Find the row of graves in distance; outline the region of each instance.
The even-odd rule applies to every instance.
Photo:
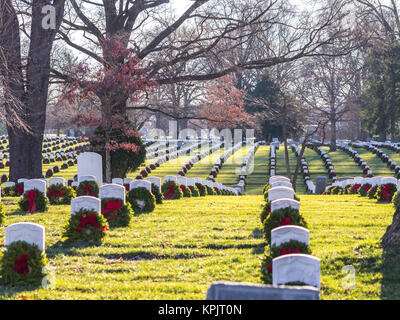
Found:
[[[160,203],[165,200],[182,198],[186,187],[193,187],[200,191],[200,187],[208,187],[213,190],[217,189],[226,191],[226,195],[235,195],[239,194],[234,188],[230,188],[212,181],[195,178],[190,179],[180,175],[164,177],[162,185],[161,178],[153,176],[145,179],[113,179],[113,183],[109,184],[103,183],[102,170],[102,158],[98,153],[84,152],[77,156],[78,171],[75,194],[63,177],[53,177],[48,180],[44,179],[20,179],[16,185],[22,186],[23,190],[19,203],[21,210],[32,214],[48,210],[48,204],[70,204],[71,215],[62,235],[69,241],[84,241],[96,243],[101,243],[110,228],[128,226],[134,212],[149,212],[154,210],[155,202]],[[45,231],[43,226],[32,223],[22,222],[6,227],[6,245],[7,249],[3,257],[2,279],[9,285],[41,283],[48,276],[47,261],[45,253]],[[258,145],[251,148],[244,162],[249,162],[257,149]],[[160,199],[156,199],[157,195],[161,195]],[[4,225],[4,221],[0,221],[0,225]]]

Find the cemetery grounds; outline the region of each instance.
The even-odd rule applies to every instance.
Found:
[[[128,227],[111,229],[101,246],[67,245],[62,237],[63,226],[67,223],[70,213],[70,205],[50,206],[48,212],[28,215],[19,211],[18,197],[1,197],[6,207],[6,225],[21,222],[32,222],[44,225],[46,232],[46,253],[50,266],[54,267],[54,286],[50,288],[13,288],[0,286],[0,299],[54,299],[58,300],[75,299],[141,299],[145,300],[178,299],[205,299],[207,289],[213,282],[223,280],[239,282],[261,283],[260,265],[265,245],[260,218],[263,188],[268,179],[269,146],[260,146],[255,155],[255,171],[248,178],[245,196],[212,196],[165,201],[152,212],[135,216]],[[299,175],[297,189],[301,204],[301,212],[309,225],[311,254],[321,259],[321,285],[320,298],[326,300],[349,299],[355,300],[370,299],[399,299],[400,295],[399,255],[394,252],[384,252],[379,243],[381,238],[392,221],[394,210],[393,204],[384,204],[356,195],[325,196],[307,195],[301,175]],[[359,168],[347,154],[340,150],[329,154],[339,176],[357,176],[362,174]],[[203,159],[190,170],[188,177],[207,177],[213,165],[223,153],[223,149],[209,156],[213,159]],[[318,154],[307,148],[304,156],[308,162],[312,180],[327,172]],[[228,185],[236,183],[235,164],[225,164],[215,180]],[[164,164],[154,172],[154,176],[176,175],[185,158],[180,164]],[[285,175],[284,152],[282,147],[277,153],[276,175]],[[392,176],[391,172],[379,161],[373,162],[371,157],[368,162],[375,171]],[[76,165],[53,175],[71,179],[76,173]],[[0,228],[0,256],[5,251],[5,226]],[[356,281],[354,289],[346,289],[346,282],[354,274]],[[243,146],[232,157],[244,157],[247,151]],[[295,162],[294,152],[289,152],[293,172]],[[0,174],[8,173],[8,167],[0,170]],[[137,172],[128,175],[135,178]],[[44,173],[48,166],[43,165]]]

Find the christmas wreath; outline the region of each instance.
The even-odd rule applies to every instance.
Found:
[[[367,194],[369,198],[369,199],[373,199],[376,198],[376,192],[378,188],[378,186],[376,185],[372,187],[371,187]]]
[[[362,187],[361,184],[353,184],[349,186],[348,190],[348,194],[357,194],[359,193],[359,189]]]
[[[106,219],[110,227],[125,227],[129,225],[131,218],[133,214],[131,205],[128,203],[124,204],[121,199],[113,198],[105,198],[101,200],[101,206],[102,210],[101,213]]]
[[[43,252],[35,245],[29,244],[24,241],[17,241],[10,244],[4,254],[1,261],[1,275],[2,277],[1,282],[6,285],[16,286],[17,285],[24,285],[28,284],[33,285],[40,285],[47,273],[43,271],[47,264],[47,259],[44,252]]]
[[[60,171],[58,165],[57,165],[53,167],[53,171],[54,173],[58,173]]]
[[[67,224],[64,228],[63,236],[72,241],[76,241],[83,240],[81,241],[99,242],[103,239],[109,229],[109,226],[105,217],[97,212],[93,210],[80,209],[79,211],[71,215],[69,220]]]
[[[379,186],[378,187],[376,193],[376,197],[378,201],[380,201],[391,202],[394,195],[397,191],[397,186],[394,184],[384,184]]]
[[[295,240],[291,240],[291,241],[284,243],[278,246],[274,246],[270,248],[266,247],[265,255],[262,259],[261,267],[262,281],[266,284],[272,284],[272,263],[273,259],[283,255],[292,254],[306,254],[310,255],[311,253],[309,246],[304,243]]]
[[[271,188],[269,184],[267,184],[264,186],[263,193],[265,201],[268,201],[268,195],[269,191]]]
[[[367,196],[369,191],[372,187],[372,185],[370,184],[366,184],[362,185],[359,189],[358,194],[359,192],[360,196],[365,197]]]
[[[183,197],[192,197],[192,194],[190,189],[188,189],[190,188],[184,185],[181,185],[179,186],[183,194]]]
[[[68,164],[64,162],[61,166],[62,171],[63,170],[68,169],[69,165],[68,167]]]
[[[174,200],[179,199],[183,197],[183,195],[182,191],[177,183],[173,181],[168,181],[163,184],[161,189],[164,199],[170,200]]]
[[[53,176],[53,171],[50,167],[49,169],[47,169],[45,176],[47,178],[49,178]]]
[[[151,188],[151,190],[153,194],[154,195],[156,200],[156,204],[162,204],[163,202],[163,196],[160,190],[160,189],[156,184],[152,183]]]
[[[200,194],[199,190],[197,186],[188,186],[188,187],[190,190],[193,197],[199,197],[200,195]]]
[[[394,195],[392,201],[396,209],[397,207],[398,209],[400,202],[400,193],[398,190]]]
[[[40,191],[36,189],[32,189],[24,193],[24,194],[20,200],[19,205],[22,211],[27,212],[33,213],[34,212],[43,212],[47,211],[48,207],[48,203],[49,201],[43,192],[40,192]]]
[[[291,208],[283,208],[285,209],[280,209],[273,212],[266,218],[263,224],[264,230],[264,235],[269,244],[271,241],[271,231],[275,228],[282,226],[289,225],[294,225],[301,226],[307,228],[307,224],[306,222],[298,210]]]
[[[76,195],[77,197],[82,196],[89,196],[98,197],[99,195],[99,186],[97,182],[95,181],[82,181],[78,186],[76,190]]]
[[[152,212],[155,208],[155,204],[156,200],[154,195],[146,188],[135,188],[131,190],[130,190],[127,195],[127,200],[130,204],[135,213],[145,213]]]
[[[267,201],[265,205],[264,204],[263,209],[261,213],[260,218],[261,223],[264,223],[265,219],[270,215],[271,211],[271,206],[269,202]]]
[[[208,186],[206,186],[207,190],[207,194],[210,195],[216,195],[217,194],[213,188]]]
[[[1,177],[1,183],[4,183],[8,181],[8,179],[7,174],[4,173]]]
[[[69,186],[64,186],[64,185],[60,183],[61,184],[54,184],[50,186],[47,190],[47,196],[51,205],[61,205],[70,204],[72,199],[74,198],[76,194],[73,188]]]
[[[207,189],[204,185],[199,183],[195,183],[195,185],[199,191],[199,195],[202,197],[208,196],[207,195]]]
[[[3,203],[1,201],[0,204],[0,226],[4,225],[5,219],[5,207]]]

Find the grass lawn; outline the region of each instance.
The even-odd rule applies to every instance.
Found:
[[[329,152],[329,147],[323,147],[324,150],[327,151],[333,165],[338,179],[343,178],[365,177],[364,176],[362,169],[356,162],[354,162],[353,158],[345,152],[341,150],[337,149],[337,151],[333,152]],[[370,165],[368,160],[363,158],[363,159]]]
[[[265,245],[262,235],[262,227],[259,218],[263,196],[226,197],[214,197],[183,199],[175,201],[166,201],[152,213],[135,216],[128,227],[111,230],[101,246],[70,245],[65,242],[61,235],[63,226],[69,217],[69,206],[52,206],[49,212],[26,215],[18,212],[17,198],[3,198],[7,212],[6,225],[23,221],[40,223],[46,227],[46,252],[50,265],[55,267],[56,286],[54,290],[31,288],[8,288],[0,285],[0,299],[205,299],[206,291],[212,282],[220,280],[260,283],[260,259]],[[379,241],[392,219],[393,207],[389,204],[379,204],[372,200],[351,195],[343,196],[317,196],[301,195],[301,212],[309,223],[310,243],[313,255],[321,259],[321,299],[400,299],[400,277],[398,273],[399,259],[383,252],[379,245]],[[346,274],[341,271],[344,265],[354,266],[356,274],[356,289],[346,292],[342,287],[342,282]],[[0,227],[0,256],[4,251],[5,228]]]
[[[354,148],[354,149],[360,156],[363,160],[367,162],[367,163],[371,169],[374,176],[378,176],[391,177],[395,175],[395,172],[389,169],[386,165],[378,156],[367,150],[363,148]]]

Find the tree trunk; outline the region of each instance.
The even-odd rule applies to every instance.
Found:
[[[399,248],[400,246],[400,207],[398,207],[394,215],[392,223],[387,229],[386,232],[382,238],[382,246],[384,249]]]
[[[336,125],[336,119],[334,115],[331,119],[331,130],[330,147],[330,151],[333,152],[337,150],[336,145],[337,134]]]
[[[286,122],[283,126],[283,134],[284,142],[285,160],[287,175],[288,178],[291,179],[291,173],[290,168],[289,155],[287,141],[287,127]]]

